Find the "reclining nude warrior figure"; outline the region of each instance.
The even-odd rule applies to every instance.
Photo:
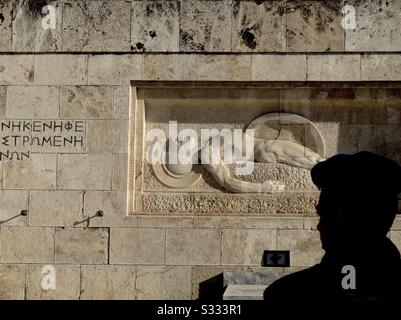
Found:
[[[282,128],[277,138],[273,140],[268,140],[261,138],[254,138],[254,158],[244,159],[240,160],[253,161],[261,163],[280,163],[295,167],[302,168],[310,170],[317,163],[324,160],[320,155],[298,143],[291,141],[292,132]],[[237,193],[278,193],[285,191],[285,184],[279,181],[275,181],[269,180],[259,183],[244,181],[231,176],[229,169],[220,157],[217,162],[203,165],[208,172],[212,174],[218,184],[223,188],[229,191]],[[204,145],[201,149],[208,148],[210,153],[221,155],[223,151],[221,147],[220,152],[213,149],[212,144],[209,143]],[[243,141],[244,139],[246,134],[243,134]]]

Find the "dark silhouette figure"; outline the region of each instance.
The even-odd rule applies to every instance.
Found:
[[[265,290],[263,298],[267,301],[287,301],[292,300],[327,301],[338,300],[351,301],[358,300],[401,301],[401,261],[399,251],[387,236],[398,209],[398,195],[401,191],[401,166],[396,162],[376,154],[365,151],[350,155],[339,154],[315,165],[311,171],[312,180],[321,191],[319,202],[316,207],[320,220],[318,226],[322,244],[325,254],[320,263],[308,269],[288,275],[276,281]],[[352,266],[353,271],[344,266]]]

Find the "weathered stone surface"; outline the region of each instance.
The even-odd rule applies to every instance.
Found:
[[[99,190],[110,190],[111,186],[112,164],[112,155],[99,155],[89,154],[85,155],[81,154],[59,154],[57,181],[58,187],[64,189],[76,189]]]
[[[142,80],[143,74],[143,55],[89,55],[88,72],[89,84],[96,85],[128,85],[131,80]]]
[[[212,297],[208,296],[203,296],[203,298],[220,298],[223,294],[223,288],[233,279],[228,279],[225,274],[228,272],[236,273],[237,272],[245,272],[253,274],[251,275],[268,274],[272,273],[277,274],[283,272],[283,268],[254,267],[236,266],[192,266],[192,299],[199,299],[199,294],[200,284],[211,279],[215,279],[215,285],[221,285],[221,292],[214,292],[215,296]]]
[[[130,86],[116,86],[114,87],[113,96],[113,102],[114,118],[117,119],[129,119],[129,111],[130,103],[129,105],[131,90]]]
[[[16,52],[57,52],[61,51],[62,45],[62,36],[61,32],[62,20],[61,14],[62,10],[61,5],[62,0],[52,0],[47,2],[39,1],[14,1],[13,20],[12,26],[13,28],[13,38],[12,49]],[[50,14],[49,9],[44,8],[48,5],[53,6],[55,10],[50,13],[55,14],[55,29],[52,29],[49,23],[47,23],[46,29],[42,27],[46,22],[46,14]]]
[[[228,271],[223,273],[223,282],[224,286],[231,285],[269,285],[278,279],[285,275],[276,268],[266,268],[261,267],[257,268],[253,268],[257,270],[252,270],[252,272],[244,272],[234,271],[236,272]],[[262,269],[262,271],[258,271],[257,269]],[[269,269],[274,269],[270,272]]]
[[[220,254],[221,250],[220,241],[220,230],[196,229],[166,229],[166,265],[173,265],[181,264],[188,265],[200,265],[220,264]]]
[[[29,85],[33,84],[35,75],[34,68],[34,55],[2,55],[0,59],[0,85]]]
[[[127,196],[126,191],[89,191],[85,193],[84,204],[85,202],[84,213],[85,218],[91,217],[95,216],[97,212],[101,210],[104,214],[103,217],[95,217],[90,220],[90,227],[137,227],[137,218],[134,216],[127,216]]]
[[[257,266],[261,265],[262,258],[264,250],[275,250],[277,245],[276,241],[277,239],[277,230],[235,230],[222,230],[222,264],[235,265],[253,265]]]
[[[70,51],[90,51],[94,52],[111,51],[128,51],[130,44],[130,15],[131,5],[130,1],[120,0],[113,0],[112,2],[105,0],[82,0],[80,1],[64,1],[63,6],[63,50]]]
[[[344,32],[341,23],[343,16],[341,10],[342,8],[341,1],[332,0],[316,1],[309,1],[291,0],[287,2],[287,51],[292,52],[317,51],[344,51]]]
[[[62,263],[93,264],[106,264],[108,261],[108,249],[109,233],[106,228],[88,228],[84,229],[74,228],[56,228],[55,235],[55,263]]]
[[[307,230],[316,230],[319,221],[319,217],[317,216],[315,217],[304,217],[304,224],[303,228]]]
[[[4,163],[4,174],[3,185],[5,188],[28,189],[54,189],[56,185],[56,178],[57,156],[56,154],[31,154],[29,159],[25,159],[24,161],[6,160]],[[21,174],[22,171],[25,174]]]
[[[0,300],[25,300],[25,265],[0,265]]]
[[[321,244],[318,231],[300,230],[278,230],[278,243],[277,250],[290,250],[290,262],[292,266],[310,266],[315,264],[319,262],[323,255],[323,251],[321,248]]]
[[[222,55],[200,55],[196,57],[198,58],[197,67],[197,80],[215,80],[228,81],[251,80],[251,55],[240,55],[236,56]]]
[[[135,286],[136,282],[136,267],[132,266],[82,266],[81,294],[80,297],[81,300],[110,300],[114,299],[119,300],[135,300],[136,298],[137,290]]]
[[[127,153],[128,139],[128,120],[88,120],[87,123],[88,128],[87,131],[87,152],[92,153]]]
[[[367,1],[354,0],[345,2],[349,5],[354,5],[356,17],[356,29],[345,29],[345,47],[346,51],[400,51],[401,47],[401,34],[399,14],[401,10],[401,3],[398,1]]]
[[[307,79],[310,81],[361,81],[361,63],[360,61],[361,57],[359,54],[351,55],[342,55],[338,54],[336,55],[309,55],[308,60]]]
[[[252,55],[252,80],[259,81],[306,81],[306,59],[305,55]]]
[[[59,118],[59,88],[54,86],[9,86],[7,90],[7,100],[6,115],[7,119],[55,119]]]
[[[4,52],[11,51],[12,39],[12,14],[13,0],[5,0],[0,3],[0,18],[1,16],[0,23],[0,52]]]
[[[159,216],[161,217],[149,216],[137,216],[138,222],[138,227],[150,227],[173,228],[192,228],[194,224],[193,223],[193,217],[167,217]]]
[[[194,217],[194,227],[199,228],[228,228],[263,229],[303,229],[303,217],[286,217],[282,216],[278,217],[271,216],[267,217],[222,217],[210,216],[212,217]]]
[[[0,118],[3,119],[5,118],[6,110],[7,91],[7,87],[5,86],[0,86]]]
[[[12,263],[52,263],[54,260],[54,229],[46,227],[39,228],[37,227],[3,227],[0,234],[1,238],[1,256],[0,258],[1,262]]]
[[[401,217],[399,216],[397,216],[393,223],[392,228],[392,230],[401,230]],[[399,204],[401,204],[401,199],[399,199]],[[401,208],[400,206],[399,208]]]
[[[127,190],[128,164],[128,155],[126,154],[115,154],[113,158],[113,167],[112,186],[112,190]]]
[[[61,88],[60,113],[60,117],[64,119],[113,119],[113,107],[112,103],[113,97],[113,92],[111,87],[103,86],[70,86]]]
[[[55,275],[56,285],[55,289],[44,289],[42,286],[42,282],[44,278],[48,273],[48,272],[44,265],[26,265],[26,299],[31,300],[75,300],[79,299],[80,291],[80,267],[72,265],[50,265],[55,268]]]
[[[401,231],[391,231],[391,233],[390,237],[393,242],[398,248],[401,252]]]
[[[233,5],[232,38],[232,51],[247,52],[251,51],[262,52],[275,52],[286,51],[286,25],[285,2],[281,0],[264,2],[266,1],[234,0]]]
[[[361,64],[362,66],[362,81],[384,81],[401,80],[401,56],[397,54],[371,54],[367,55],[363,55]]]
[[[263,294],[265,290],[267,287],[267,285],[228,285],[223,296],[223,300],[263,300]]]
[[[79,191],[36,191],[32,190],[30,193],[30,217],[29,221],[31,226],[73,226],[74,223],[82,220],[83,193]]]
[[[144,80],[192,80],[196,79],[197,65],[197,56],[188,54],[171,54],[167,55],[157,54],[153,54],[149,55],[144,55]]]
[[[110,264],[164,264],[165,258],[165,233],[164,229],[154,228],[111,228],[110,255]]]
[[[136,0],[132,2],[133,8],[131,23],[131,50],[138,51],[145,51],[149,52],[156,51],[162,52],[179,51],[179,19],[180,5],[179,1],[140,1]]]
[[[180,33],[180,51],[231,51],[231,1],[224,0],[220,1],[203,1],[189,0],[181,2]]]
[[[137,300],[189,300],[191,297],[191,267],[181,266],[173,266],[169,267],[161,266],[137,266],[137,273],[136,283],[137,295]]]
[[[281,194],[273,195],[267,194],[262,197],[254,194],[235,194],[235,198],[229,194],[197,193],[199,194],[165,193],[160,192],[156,193],[144,193],[144,211],[148,213],[163,214],[170,214],[195,213],[199,215],[205,215],[214,213],[228,215],[239,215],[243,214],[252,215],[289,214],[311,214],[315,213],[315,206],[317,198],[317,194],[313,193],[301,193]]]
[[[40,85],[84,85],[87,81],[86,67],[87,61],[87,55],[69,55],[65,54],[53,55],[44,55],[39,55],[35,56],[35,84]]]
[[[19,216],[22,210],[28,210],[28,191],[18,190],[0,190],[0,201],[1,205],[0,210],[0,220],[1,226],[7,225],[12,226],[26,226],[28,223],[28,218],[25,216]]]

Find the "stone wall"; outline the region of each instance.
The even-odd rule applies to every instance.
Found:
[[[243,81],[326,82],[392,82],[401,80],[401,25],[398,17],[401,12],[401,1],[344,1],[356,8],[357,27],[353,30],[344,30],[341,25],[343,1],[240,1],[168,0],[164,1],[108,0],[64,0],[56,1],[0,0],[0,109],[2,149],[17,152],[3,157],[0,167],[0,284],[0,299],[99,299],[103,298],[142,299],[188,299],[197,297],[199,283],[223,271],[242,270],[267,271],[259,266],[263,249],[291,250],[293,270],[315,264],[322,256],[315,216],[227,216],[222,213],[209,216],[168,216],[127,215],[127,168],[131,81],[155,80],[182,81]],[[384,106],[383,124],[388,132],[377,137],[384,146],[383,152],[400,160],[401,130],[401,102],[395,98],[394,104]],[[42,290],[43,265],[52,265],[56,268],[57,286],[55,290]],[[56,29],[42,29],[42,7],[47,4],[55,6]],[[401,249],[401,222],[397,219],[390,236]],[[375,110],[370,108],[369,116],[360,121],[375,122]],[[19,215],[22,210],[28,210],[27,216],[12,217]],[[103,217],[95,216],[100,209],[105,213]],[[88,224],[82,220],[94,216]]]

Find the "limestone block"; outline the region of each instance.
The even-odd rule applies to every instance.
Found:
[[[56,154],[31,154],[29,159],[25,159],[24,161],[6,160],[4,163],[4,173],[3,184],[4,188],[29,189],[54,189],[56,185],[56,178],[57,156]]]
[[[398,215],[394,221],[391,229],[394,230],[401,230],[401,216]],[[401,204],[401,200],[399,197],[399,204]],[[401,208],[401,206],[398,207]]]
[[[79,299],[80,291],[80,267],[73,265],[49,265],[55,268],[55,289],[50,288],[46,289],[43,288],[42,283],[46,275],[50,275],[48,269],[47,270],[48,265],[26,265],[26,300],[75,300]]]
[[[59,88],[54,86],[9,86],[7,90],[7,98],[6,115],[7,119],[59,119]]]
[[[62,0],[52,0],[47,2],[39,1],[14,1],[13,20],[12,26],[13,28],[13,39],[12,48],[14,52],[57,52],[61,51],[62,43],[62,36],[61,32],[62,20],[61,14],[62,10],[61,5]],[[46,11],[49,15],[49,10],[43,11],[48,4],[54,7],[55,21],[55,29],[50,28],[49,22],[47,29],[43,28],[43,25],[46,21],[46,14],[42,13]]]
[[[401,56],[397,54],[369,54],[367,55],[363,55],[361,64],[362,66],[362,81],[384,81],[401,80]]]
[[[32,85],[34,81],[35,72],[34,71],[34,55],[2,55],[0,59],[0,85]]]
[[[20,141],[20,145],[24,148],[31,147],[31,151],[34,153],[84,153],[86,149],[86,124],[85,120],[35,120],[31,121],[32,131],[30,139],[28,144],[24,145],[24,140]]]
[[[113,167],[112,186],[112,190],[127,190],[128,165],[128,155],[126,154],[114,154],[113,157]]]
[[[152,54],[144,56],[144,80],[192,80],[196,79],[197,65],[197,56],[188,54],[171,54],[167,55],[161,54]]]
[[[110,190],[111,186],[112,164],[112,155],[99,155],[89,154],[85,155],[79,154],[59,154],[58,171],[57,175],[58,179],[57,184],[59,188],[66,189]]]
[[[252,80],[257,81],[306,81],[306,59],[305,55],[252,55]]]
[[[238,266],[192,266],[192,299],[198,299],[199,295],[200,284],[208,280],[213,278],[218,281],[214,284],[221,286],[221,292],[214,291],[213,294],[216,294],[211,298],[217,297],[221,298],[224,287],[233,279],[228,279],[226,276],[228,271],[234,273],[241,272],[248,272],[257,277],[258,275],[268,273],[268,274],[275,273],[275,274],[283,272],[283,268],[252,267]]]
[[[250,1],[234,0],[233,5],[232,38],[232,50],[236,52],[247,52],[251,51],[260,52],[282,52],[286,51],[286,25],[285,2],[281,0],[277,1]]]
[[[110,255],[110,264],[164,264],[165,258],[165,233],[164,229],[156,228],[111,228]]]
[[[191,300],[191,267],[185,266],[173,266],[169,267],[161,266],[138,266],[137,269],[136,285],[137,293],[137,300]]]
[[[0,190],[0,201],[1,205],[0,210],[0,220],[1,226],[9,225],[10,226],[26,226],[29,219],[25,216],[19,216],[22,210],[28,210],[28,191],[18,190]]]
[[[310,81],[361,81],[360,60],[361,58],[359,54],[349,55],[336,54],[334,55],[309,55],[308,60],[307,79]]]
[[[319,222],[319,217],[317,216],[315,217],[304,217],[304,229],[309,230],[317,230],[317,226]]]
[[[290,262],[292,266],[310,266],[315,264],[319,262],[323,256],[323,252],[318,231],[304,230],[278,230],[278,250],[290,250]]]
[[[224,0],[220,1],[205,1],[189,0],[181,2],[180,31],[180,51],[204,51],[208,52],[231,51],[231,1]]]
[[[268,286],[266,285],[230,285],[232,284],[228,285],[225,291],[223,296],[223,300],[263,300],[263,294],[265,290]]]
[[[235,265],[251,265],[260,266],[264,250],[275,250],[277,246],[276,240],[277,238],[277,230],[267,230],[259,229],[247,230],[231,229],[231,230],[222,230],[222,264]]]
[[[12,14],[13,0],[5,0],[0,3],[0,52],[4,52],[11,51],[12,31]]]
[[[114,87],[113,96],[113,102],[114,118],[117,119],[129,119],[130,96],[131,92],[130,93],[131,88],[128,86],[116,86]]]
[[[112,103],[113,95],[112,87],[102,86],[68,86],[61,88],[60,115],[62,119],[113,119],[113,107]]]
[[[73,1],[70,0],[63,3],[63,51],[97,51],[101,52],[106,51],[128,51],[130,44],[130,22],[131,2],[124,0],[115,0],[111,1],[103,0],[95,0]]]
[[[137,290],[135,286],[136,280],[136,267],[132,266],[82,266],[81,294],[80,297],[81,300],[110,300],[114,299],[119,300],[135,300],[136,298]]]
[[[5,119],[6,109],[7,87],[5,86],[0,86],[0,119]]]
[[[194,227],[199,228],[227,228],[266,229],[302,229],[303,227],[303,218],[299,217],[282,217],[284,216],[276,217],[272,216],[266,217],[212,217],[194,217]],[[268,230],[265,232],[269,232]]]
[[[30,193],[30,226],[73,226],[74,223],[83,219],[82,211],[83,203],[83,193],[79,191],[38,191],[32,190]]]
[[[251,55],[239,55],[235,56],[229,55],[199,55],[197,65],[197,80],[222,80],[228,81],[251,80]]]
[[[1,230],[1,262],[14,263],[52,263],[54,260],[54,229],[47,227],[3,227]]]
[[[128,153],[128,120],[87,120],[88,127],[87,132],[87,152],[92,153]]]
[[[25,265],[0,265],[0,300],[25,300]]]
[[[400,18],[399,14],[401,10],[401,3],[398,1],[357,1],[353,0],[346,3],[355,7],[356,18],[356,29],[345,29],[345,47],[346,51],[400,51],[401,47],[401,39]]]
[[[400,250],[401,252],[401,231],[391,231],[390,237],[393,243],[397,246],[398,250]]]
[[[387,121],[386,106],[392,106],[393,104],[392,99],[386,91],[382,89],[360,88],[356,88],[351,90],[349,99],[339,99],[334,102],[334,107],[332,121],[340,122],[343,124],[361,124],[366,125],[381,124],[385,124]]]
[[[89,191],[85,193],[84,204],[85,202],[84,213],[85,218],[95,216],[100,209],[104,213],[103,217],[94,217],[90,222],[91,227],[137,227],[137,218],[134,216],[127,216],[127,196],[126,191]]]
[[[344,32],[341,23],[343,16],[341,11],[342,7],[341,1],[334,0],[314,1],[309,1],[291,0],[287,2],[287,52],[319,51],[321,52],[330,51],[344,51]]]
[[[65,54],[51,55],[39,55],[35,56],[35,84],[40,85],[85,85],[87,81],[86,66],[87,60],[87,55],[69,55]]]
[[[131,23],[131,50],[152,52],[156,51],[161,52],[179,51],[179,17],[180,5],[179,1],[140,1],[136,0],[132,2],[133,8]]]
[[[205,229],[166,229],[166,265],[173,265],[181,264],[188,265],[200,265],[220,264],[220,255],[221,249],[220,242],[221,236],[219,230]]]
[[[89,55],[88,72],[89,84],[98,85],[129,85],[131,80],[142,80],[143,74],[143,55]]]
[[[58,263],[97,264],[106,264],[108,261],[108,249],[109,233],[107,228],[88,228],[84,229],[76,228],[56,228],[55,235],[55,262]]]
[[[149,216],[137,216],[138,222],[138,227],[150,227],[173,228],[192,228],[193,226],[193,217],[172,217],[164,216],[166,217],[160,216],[161,217]]]

